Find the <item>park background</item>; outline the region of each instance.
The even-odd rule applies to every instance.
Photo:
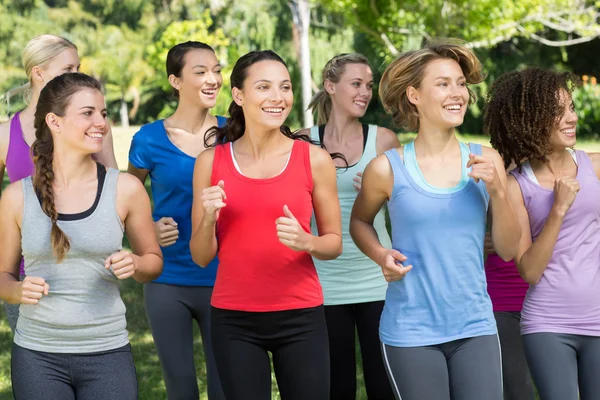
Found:
[[[118,164],[122,170],[127,168],[127,155],[131,138],[140,125],[168,116],[176,107],[165,72],[166,52],[175,44],[189,40],[203,41],[213,46],[223,65],[224,82],[214,112],[224,116],[231,101],[229,75],[236,60],[248,51],[259,49],[273,49],[288,63],[295,94],[295,105],[286,123],[295,129],[312,125],[313,116],[304,111],[309,98],[321,86],[321,70],[328,59],[341,52],[359,52],[369,57],[375,77],[374,97],[363,121],[388,127],[398,132],[401,141],[406,142],[415,136],[394,126],[377,99],[377,83],[385,67],[401,52],[418,48],[426,40],[441,37],[460,38],[473,48],[482,61],[487,77],[484,83],[472,87],[479,97],[477,103],[471,106],[459,131],[463,140],[488,143],[489,139],[482,135],[483,111],[488,88],[501,73],[533,66],[573,72],[582,78],[583,85],[575,90],[573,98],[578,115],[578,147],[600,152],[600,87],[596,77],[600,77],[600,1],[590,0],[226,0],[0,0],[0,122],[26,106],[21,96],[10,96],[10,89],[27,82],[21,63],[21,50],[30,39],[43,33],[53,33],[67,38],[77,45],[81,59],[81,71],[97,77],[104,85]],[[127,307],[128,327],[135,357],[141,400],[166,399],[160,366],[143,310],[141,285],[128,281],[123,283],[122,295]],[[0,308],[0,400],[12,398],[10,382],[10,352],[12,335]],[[204,393],[206,384],[200,337],[196,333],[195,352],[200,390]],[[367,399],[361,382],[357,399]],[[272,398],[279,398],[274,382]],[[357,374],[362,383],[360,367]]]

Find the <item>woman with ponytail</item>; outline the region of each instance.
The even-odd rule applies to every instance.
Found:
[[[167,75],[178,99],[178,107],[171,117],[145,125],[134,135],[129,154],[129,172],[144,182],[150,174],[154,208],[155,229],[165,260],[163,272],[155,281],[144,285],[144,306],[162,367],[168,399],[197,399],[199,395],[193,345],[193,322],[197,323],[200,329],[206,364],[208,399],[213,400],[224,399],[215,366],[210,331],[210,299],[212,294],[218,262],[216,258],[205,268],[201,268],[193,262],[189,245],[191,234],[192,185],[194,165],[197,156],[203,151],[206,133],[210,127],[224,124],[227,118],[211,115],[210,109],[215,106],[218,93],[222,84],[221,67],[213,49],[205,43],[191,41],[178,44],[168,51],[166,63]]]
[[[32,148],[35,167],[35,174],[7,186],[0,202],[0,298],[12,304],[21,304],[13,345],[11,362],[13,393],[16,400],[59,399],[137,399],[137,380],[126,328],[125,307],[119,292],[119,281],[131,277],[140,282],[149,282],[162,272],[162,255],[153,231],[149,199],[142,184],[134,177],[103,166],[92,159],[92,154],[101,152],[108,129],[104,99],[99,81],[84,74],[66,73],[48,82],[39,94],[34,121],[36,139]],[[24,258],[26,276],[23,281],[18,281],[18,263],[22,253]],[[124,230],[134,253],[121,249]]]
[[[328,261],[314,260],[323,289],[331,362],[331,399],[354,399],[356,395],[356,372],[355,339],[357,331],[360,344],[366,392],[369,399],[395,399],[386,375],[380,348],[378,335],[379,319],[383,308],[387,284],[380,267],[357,248],[349,234],[350,214],[360,187],[362,172],[371,160],[386,151],[400,145],[394,133],[388,129],[374,125],[361,124],[359,118],[364,116],[372,98],[373,76],[368,60],[362,54],[340,54],[329,60],[322,71],[323,87],[313,98],[309,106],[317,115],[318,125],[306,131],[314,141],[330,152],[343,155],[346,160],[334,159],[337,167],[337,186],[342,214],[343,253],[337,259]],[[391,246],[391,241],[385,225],[385,212],[382,207],[375,218],[374,224],[379,238],[387,247]],[[313,223],[313,233],[317,229]]]
[[[66,39],[53,35],[43,35],[30,40],[23,50],[22,62],[29,81],[27,84],[8,92],[5,96],[7,100],[22,92],[28,105],[23,111],[15,113],[10,121],[0,125],[0,183],[3,179],[5,168],[11,183],[33,174],[33,166],[30,147],[35,139],[34,115],[40,92],[46,83],[58,75],[68,72],[76,72],[79,68],[79,59],[76,46]],[[102,151],[93,156],[102,164],[109,167],[117,168],[112,141],[112,135],[109,128]],[[9,324],[14,331],[19,311],[18,306],[5,304]],[[20,275],[23,275],[23,262],[21,261]]]
[[[207,266],[218,252],[219,266],[211,303],[213,350],[225,397],[229,400],[271,399],[271,372],[268,352],[272,352],[274,369],[282,400],[325,400],[329,398],[329,353],[322,292],[312,258],[333,259],[341,253],[341,223],[334,164],[326,151],[310,144],[309,136],[292,133],[284,124],[293,104],[292,86],[286,63],[273,51],[255,51],[242,56],[233,68],[231,79],[233,101],[229,109],[230,117],[223,128],[212,128],[206,142],[214,147],[201,153],[196,162],[194,174],[193,234],[190,243],[191,252],[196,264]],[[310,221],[314,205],[318,234],[310,234]]]

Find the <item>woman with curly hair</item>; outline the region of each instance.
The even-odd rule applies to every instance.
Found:
[[[515,260],[519,273],[530,286],[523,305],[521,329],[526,357],[534,380],[542,400],[584,400],[600,398],[600,382],[597,378],[597,372],[600,368],[600,201],[600,154],[587,154],[583,151],[575,150],[577,116],[570,93],[578,83],[577,77],[569,73],[560,73],[534,68],[504,75],[493,85],[484,126],[492,138],[492,144],[504,158],[506,165],[515,162],[516,166],[508,180],[508,194],[523,232]]]
[[[482,252],[488,214],[496,222],[492,228],[492,241],[499,255],[506,260],[513,258],[517,251],[520,229],[509,203],[506,191],[506,175],[500,155],[492,148],[458,142],[454,129],[462,124],[467,106],[475,100],[467,85],[483,81],[481,64],[471,50],[453,41],[429,43],[422,49],[402,54],[387,68],[382,77],[379,92],[383,105],[397,124],[419,133],[414,142],[386,152],[372,161],[364,172],[361,189],[353,208],[350,231],[358,247],[380,265],[389,284],[380,325],[380,337],[384,359],[392,386],[398,399],[409,400],[435,399],[440,400],[502,400],[502,390],[500,351],[492,306],[486,287]],[[372,222],[387,199],[392,229],[392,249],[383,247]]]

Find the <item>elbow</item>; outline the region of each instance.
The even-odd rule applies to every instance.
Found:
[[[517,268],[520,275],[524,281],[530,285],[535,285],[539,283],[542,274],[537,273],[533,271],[530,271],[527,269],[521,264],[517,264]]]
[[[195,247],[190,240],[190,251],[192,259],[193,262],[202,268],[206,268],[210,263],[214,257],[206,257],[206,252],[203,251],[195,248]]]

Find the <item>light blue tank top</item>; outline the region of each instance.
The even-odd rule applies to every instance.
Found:
[[[384,300],[387,287],[387,283],[379,266],[360,251],[351,238],[349,228],[351,212],[358,193],[354,187],[354,182],[357,172],[363,172],[369,162],[376,157],[376,146],[377,126],[369,124],[363,154],[357,163],[347,168],[337,168],[337,182],[338,194],[341,208],[343,253],[336,259],[325,261],[313,258],[323,290],[325,305],[337,305],[361,303]],[[383,246],[387,248],[391,247],[391,240],[386,228],[384,207],[382,208],[375,217],[373,225]],[[320,142],[318,127],[311,128],[311,139]],[[319,234],[313,217],[311,226],[313,234]]]
[[[490,299],[487,290],[484,270],[483,247],[489,199],[483,180],[477,183],[466,175],[470,171],[466,167],[469,151],[477,155],[481,154],[481,146],[476,144],[467,145],[460,143],[463,166],[462,179],[457,186],[447,189],[433,188],[425,182],[414,156],[413,143],[404,147],[405,157],[404,163],[396,149],[385,152],[393,170],[394,184],[391,199],[388,205],[391,220],[393,248],[404,254],[408,258],[404,265],[413,265],[413,269],[401,280],[389,284],[380,324],[380,339],[384,344],[400,347],[412,347],[439,344],[459,339],[493,334],[497,332]]]

